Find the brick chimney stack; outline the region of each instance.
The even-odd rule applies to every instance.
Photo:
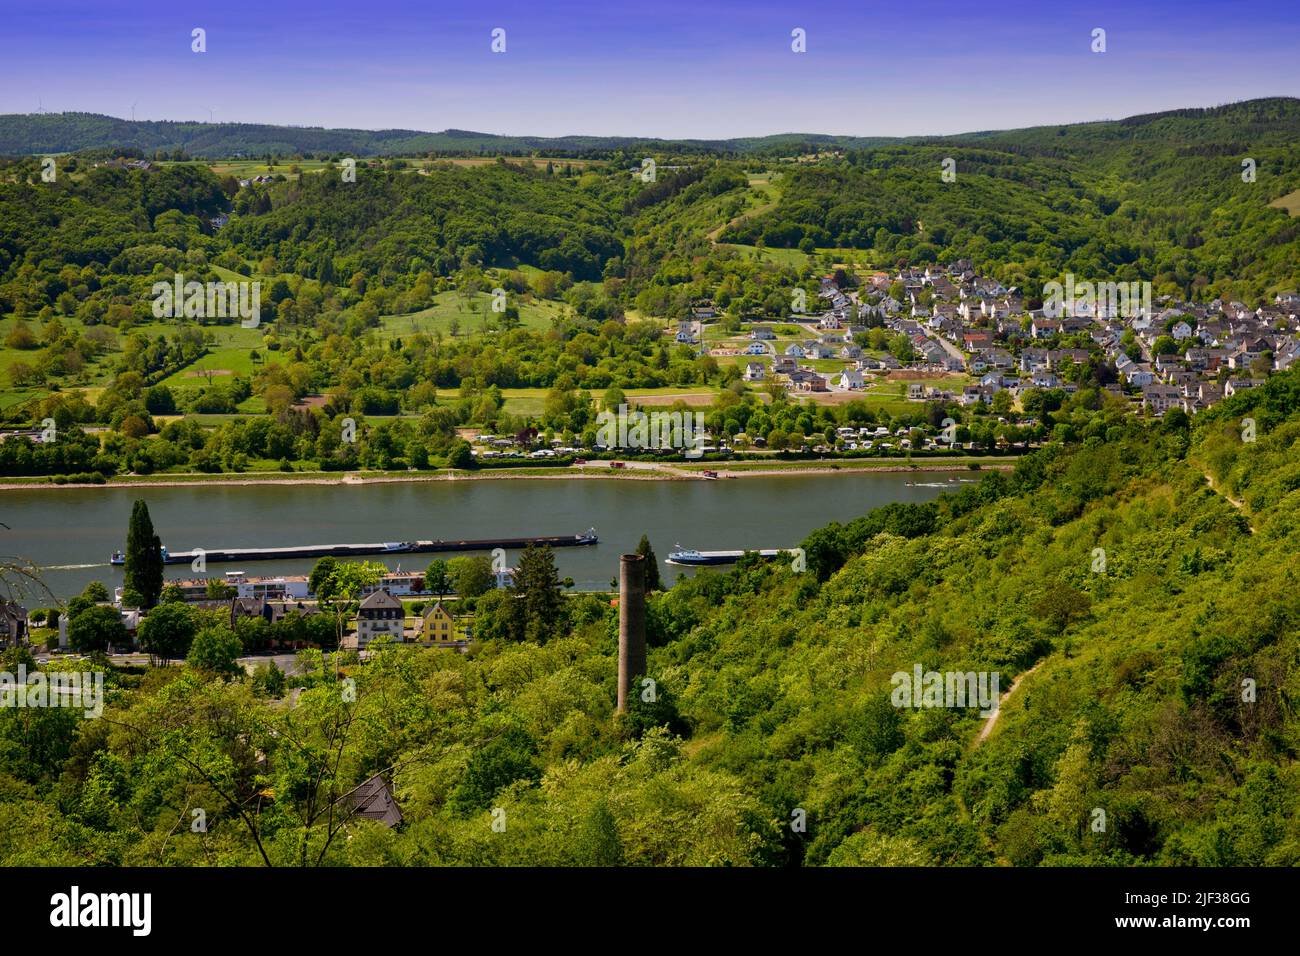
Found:
[[[626,712],[629,694],[637,693],[632,681],[645,675],[646,665],[645,598],[645,557],[638,554],[621,555],[620,565],[619,598],[618,712]]]

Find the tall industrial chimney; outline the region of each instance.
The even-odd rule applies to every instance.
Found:
[[[632,682],[636,678],[644,676],[646,669],[645,603],[645,557],[638,554],[623,554],[620,561],[619,608],[618,712],[626,712],[628,697],[637,691]]]

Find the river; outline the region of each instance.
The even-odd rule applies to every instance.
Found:
[[[162,543],[173,550],[336,543],[576,534],[594,527],[601,540],[597,546],[556,549],[560,575],[572,577],[578,590],[606,588],[617,573],[618,555],[634,550],[642,534],[647,534],[661,563],[677,545],[702,550],[793,548],[812,530],[836,520],[844,522],[891,501],[921,502],[976,478],[967,471],[754,477],[709,482],[604,479],[544,480],[525,479],[322,485],[281,484],[7,490],[0,492],[1,554],[27,559],[40,567],[47,586],[62,600],[74,595],[95,579],[112,588],[122,583],[122,569],[108,565],[109,554],[123,547],[133,500],[145,498]],[[306,573],[314,562],[307,559],[207,565],[209,575],[240,569],[254,575]],[[391,569],[421,570],[440,555],[420,554],[383,558]],[[168,565],[168,580],[196,576],[187,565]],[[683,568],[663,565],[664,583],[676,580]],[[41,606],[42,599],[29,595],[28,606]]]

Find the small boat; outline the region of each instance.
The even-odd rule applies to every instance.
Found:
[[[707,480],[718,480],[719,476],[718,472],[711,470],[707,470],[703,472],[702,477]]]
[[[125,554],[120,550],[116,550],[111,554],[109,563],[113,566],[124,566],[125,562]],[[167,548],[163,545],[160,549],[161,555],[164,563],[169,563],[169,557]]]

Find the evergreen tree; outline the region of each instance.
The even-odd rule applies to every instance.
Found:
[[[565,611],[561,589],[561,584],[555,564],[553,550],[548,546],[538,547],[530,544],[521,552],[511,592],[515,599],[519,625],[518,632],[523,639],[543,643],[558,632],[562,626]]]
[[[645,558],[645,588],[647,592],[662,590],[662,584],[658,562],[647,535],[643,534],[635,552]]]
[[[144,609],[153,608],[158,602],[163,586],[163,563],[160,539],[155,533],[145,500],[136,500],[129,523],[124,570],[124,590],[131,591],[139,595]]]

